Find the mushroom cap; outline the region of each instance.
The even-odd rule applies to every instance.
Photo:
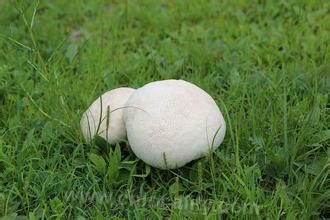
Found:
[[[136,90],[130,97],[126,103],[128,107],[124,109],[124,118],[128,140],[134,153],[141,159],[149,165],[162,169],[171,169],[181,167],[191,161],[199,158],[208,153],[210,149],[216,149],[222,142],[225,135],[226,125],[223,116],[214,100],[205,91],[193,84],[182,80],[166,80],[160,81],[152,82]]]
[[[89,142],[97,135],[108,141],[110,144],[114,144],[126,139],[126,132],[125,125],[123,119],[123,109],[129,97],[136,89],[131,88],[123,87],[108,91],[94,101],[83,115],[80,122],[81,129],[84,137],[87,142]],[[102,118],[100,116],[102,112]]]

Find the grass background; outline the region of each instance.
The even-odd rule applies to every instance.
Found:
[[[0,214],[4,219],[77,218],[92,218],[101,219],[110,217],[142,219],[151,218],[193,219],[227,217],[283,219],[329,218],[329,154],[329,93],[330,89],[329,42],[329,2],[320,0],[282,1],[223,1],[209,0],[154,1],[150,0],[95,1],[10,1],[2,0],[0,6]],[[128,150],[126,145],[104,148],[84,144],[79,127],[80,116],[89,104],[105,91],[122,86],[139,87],[150,81],[177,78],[195,83],[212,95],[222,110],[228,127],[224,143],[210,156],[173,171],[161,171],[147,166]]]

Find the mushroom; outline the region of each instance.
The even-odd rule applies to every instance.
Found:
[[[91,104],[87,110],[83,115],[80,124],[83,135],[86,141],[89,142],[97,135],[108,141],[111,145],[120,142],[126,138],[126,131],[123,119],[123,109],[129,97],[135,90],[135,89],[124,87],[121,88],[114,89],[105,93]]]
[[[225,135],[226,125],[223,117],[217,105],[210,95],[200,88],[193,84],[182,80],[165,80],[161,81],[152,82],[136,90],[128,99],[127,104],[130,107],[124,109],[124,120],[126,128],[128,140],[134,153],[147,164],[162,169],[171,169],[180,167],[207,154],[212,149],[216,149],[222,142]]]

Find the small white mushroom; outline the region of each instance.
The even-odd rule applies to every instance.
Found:
[[[130,97],[127,102],[128,108],[124,108],[124,119],[127,133],[127,137],[133,151],[138,157],[148,164],[155,167],[163,169],[169,169],[181,167],[193,160],[197,159],[207,154],[210,149],[216,149],[222,142],[225,135],[226,125],[223,117],[217,105],[210,95],[195,85],[182,80],[165,80],[150,83],[136,90]]]
[[[108,91],[92,103],[91,105],[83,115],[80,124],[83,135],[86,141],[89,142],[97,135],[107,140],[110,144],[114,144],[120,142],[126,138],[126,131],[123,119],[123,109],[129,97],[135,90],[135,89],[123,87]]]

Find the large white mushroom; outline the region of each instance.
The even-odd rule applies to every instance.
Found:
[[[130,97],[127,102],[128,108],[124,108],[124,119],[127,133],[127,137],[133,151],[138,157],[148,164],[155,167],[163,169],[169,169],[181,167],[191,161],[199,158],[207,154],[210,149],[216,149],[222,142],[225,135],[226,125],[223,117],[217,105],[210,95],[200,88],[193,84],[182,80],[165,80],[150,83],[136,90]]]
[[[95,100],[83,115],[80,124],[83,135],[86,141],[89,142],[97,135],[107,140],[110,144],[114,144],[120,142],[126,138],[126,131],[123,119],[123,110],[127,101],[129,97],[135,90],[135,89],[123,87],[108,91],[100,97]]]

